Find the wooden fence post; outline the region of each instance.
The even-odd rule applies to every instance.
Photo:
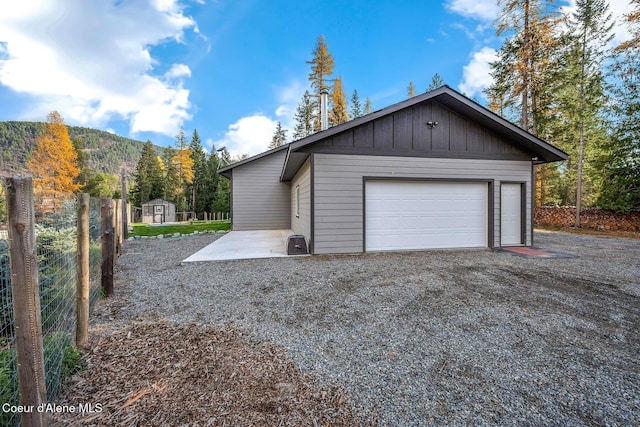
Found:
[[[121,174],[121,189],[122,211],[122,241],[126,240],[128,237],[128,206],[126,192],[126,181],[125,170],[123,167]]]
[[[122,220],[121,199],[116,199],[112,201],[115,203],[114,210],[114,254],[116,260],[121,252],[121,247],[122,239],[121,241],[122,233],[121,231],[122,227]]]
[[[114,252],[113,208],[113,200],[108,198],[101,198],[101,227],[102,249],[101,283],[104,291],[107,297],[111,297],[114,293],[113,282]]]
[[[89,267],[90,263],[89,256],[89,208],[90,198],[89,194],[83,193],[78,195],[77,228],[77,272],[76,323],[76,345],[79,347],[85,347],[88,341],[89,301]]]
[[[46,383],[44,367],[43,345],[36,245],[33,191],[32,178],[6,178],[8,231],[10,254],[11,282],[13,305],[20,405],[32,411],[21,413],[21,426],[45,426],[49,423],[45,411],[38,411],[38,407],[46,403]]]

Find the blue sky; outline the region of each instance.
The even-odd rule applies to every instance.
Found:
[[[181,124],[189,137],[196,128],[207,147],[226,147],[234,155],[259,153],[267,148],[278,120],[288,129],[293,128],[292,114],[308,86],[309,64],[318,36],[323,34],[335,61],[334,75],[340,75],[348,97],[356,88],[362,100],[368,96],[376,110],[405,99],[410,80],[420,93],[426,89],[435,73],[439,73],[448,85],[484,103],[482,89],[491,83],[488,65],[501,43],[491,26],[499,10],[494,0],[387,1],[183,0],[23,0],[0,3],[0,120],[44,120],[49,112],[57,109],[69,125],[93,127],[164,146],[172,144]],[[612,0],[610,5],[615,17],[628,10],[628,0]],[[616,33],[616,42],[629,37],[620,26]],[[559,7],[572,8],[572,0],[557,3]]]

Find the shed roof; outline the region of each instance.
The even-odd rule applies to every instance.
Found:
[[[170,202],[163,199],[157,198],[156,199],[150,200],[144,203],[141,204],[144,205],[149,205],[174,204],[173,202]]]

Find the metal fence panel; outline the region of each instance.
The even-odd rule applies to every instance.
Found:
[[[62,380],[68,368],[65,358],[73,348],[76,322],[76,308],[77,212],[77,202],[75,196],[71,196],[57,207],[55,212],[36,213],[36,234],[40,296],[47,395],[47,400],[52,403],[56,397]],[[0,211],[0,402],[17,405],[19,400],[18,394],[13,312],[11,293],[11,276],[9,260],[9,244],[7,232],[3,227],[7,222]],[[100,295],[101,282],[100,199],[91,198],[89,216],[90,226],[90,306],[94,304]],[[0,411],[0,425],[19,425],[20,414]],[[0,198],[4,197],[4,193],[0,191]]]

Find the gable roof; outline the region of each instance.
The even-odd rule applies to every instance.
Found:
[[[218,173],[228,178],[231,178],[231,170],[236,167],[244,165],[251,162],[270,155],[288,148],[289,143],[264,152],[242,160],[237,162],[232,163],[222,168],[218,168]]]
[[[525,151],[531,154],[535,164],[545,163],[566,160],[568,155],[550,144],[517,126],[447,86],[443,86],[437,89],[421,94],[385,108],[290,143],[272,150],[233,164],[218,171],[229,178],[231,169],[286,148],[287,152],[280,180],[286,181],[292,178],[305,161],[309,154],[300,150],[310,145],[375,120],[392,114],[396,112],[430,100],[436,101],[442,105],[492,131],[510,141]]]

